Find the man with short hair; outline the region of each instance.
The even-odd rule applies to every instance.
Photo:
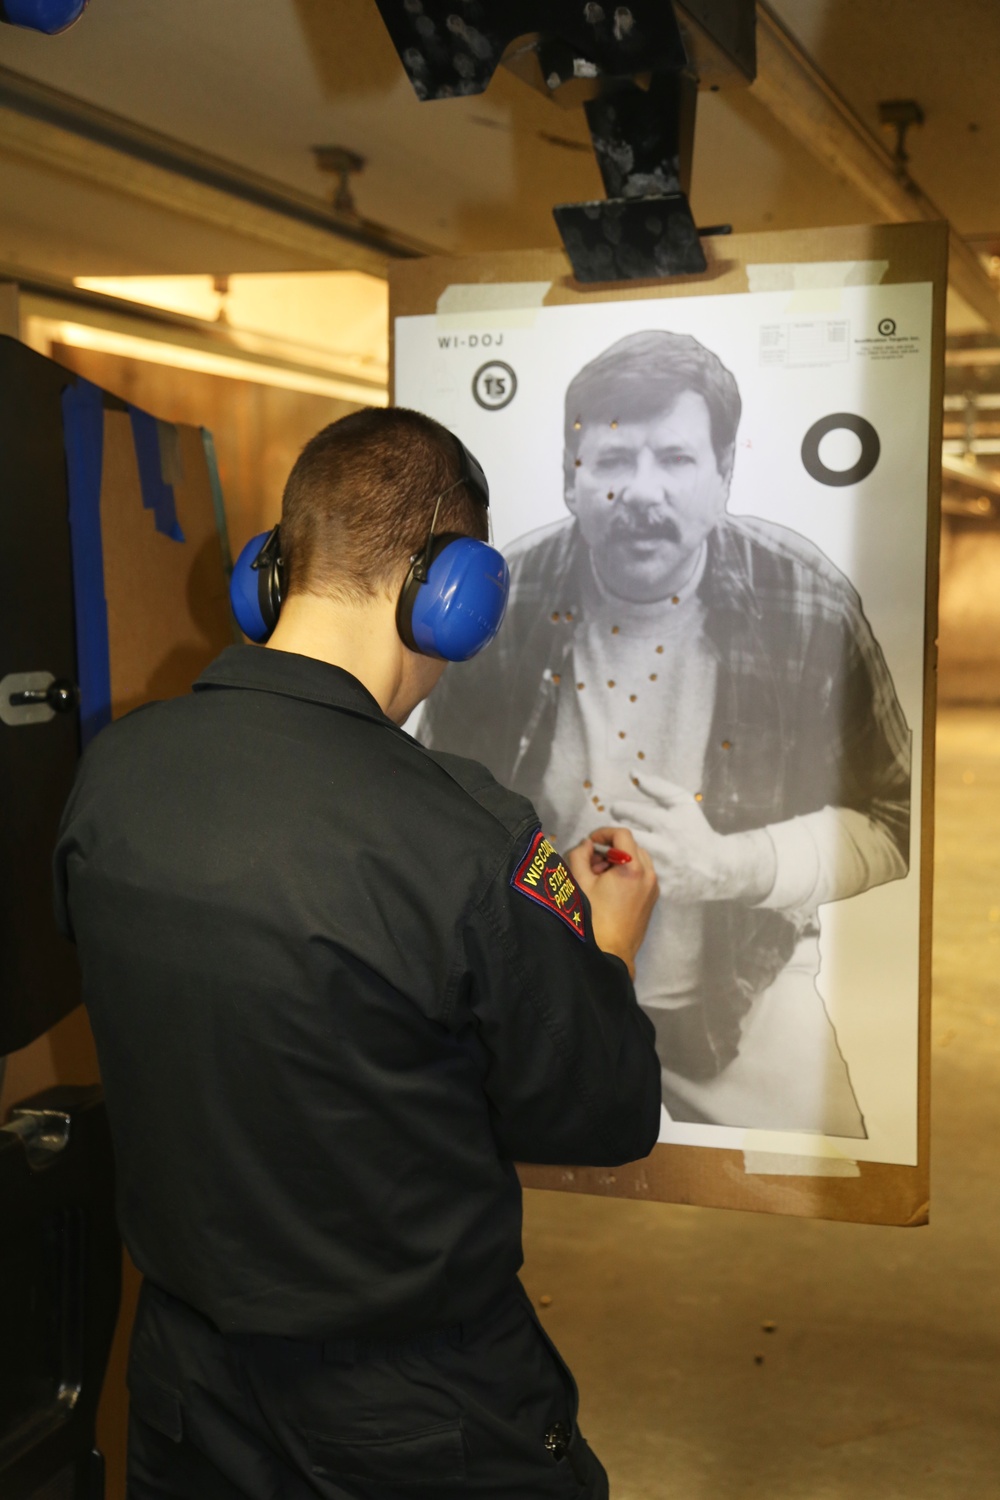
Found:
[[[576,1428],[576,1387],[519,1286],[521,1195],[513,1161],[615,1164],[645,1156],[657,1137],[660,1077],[651,1033],[629,979],[657,892],[651,861],[626,830],[601,825],[563,860],[540,831],[535,810],[471,761],[425,750],[398,727],[440,678],[445,662],[407,647],[396,624],[401,588],[431,529],[483,538],[486,516],[455,438],[416,412],[368,410],[334,422],[304,448],[285,489],[281,527],[286,596],[268,648],[231,647],[199,679],[191,696],[142,708],[103,732],[88,751],[63,819],[56,859],[58,914],[77,944],[114,1137],[121,1231],[145,1280],[130,1355],[129,1500],[390,1499],[396,1496],[607,1497],[607,1477]],[[596,854],[593,840],[621,851],[619,866]]]
[[[727,513],[741,403],[736,381],[715,354],[688,335],[652,329],[622,338],[581,370],[566,390],[565,496],[570,518],[523,537],[508,550],[513,585],[505,632],[470,668],[459,699],[448,682],[427,708],[419,733],[427,745],[477,756],[505,784],[531,798],[558,839],[572,840],[596,814],[614,816],[639,830],[654,857],[662,895],[638,964],[637,992],[656,1027],[666,1110],[675,1121],[865,1136],[865,1125],[817,986],[819,907],[905,875],[909,858],[910,737],[887,668],[852,585],[813,544],[784,526]]]

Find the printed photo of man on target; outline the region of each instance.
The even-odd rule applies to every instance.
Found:
[[[656,1026],[666,1112],[671,1121],[865,1138],[864,1108],[819,989],[821,908],[908,874],[912,737],[888,669],[853,584],[814,543],[784,525],[728,511],[742,401],[735,378],[713,351],[690,335],[656,329],[623,336],[578,371],[565,392],[565,518],[524,536],[506,549],[513,583],[505,628],[491,648],[439,686],[419,727],[425,744],[474,757],[535,804],[547,833],[565,850],[601,823],[628,825],[653,855],[662,893],[637,967],[638,998]]]

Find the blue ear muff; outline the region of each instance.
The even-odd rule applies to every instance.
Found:
[[[0,0],[0,21],[52,35],[65,30],[78,20],[89,0]]]
[[[466,661],[483,649],[496,635],[504,617],[509,589],[509,571],[503,556],[487,543],[465,536],[447,533],[434,537],[429,562],[424,555],[415,560],[401,592],[397,608],[397,625],[401,638],[412,651],[453,662]]]
[[[230,582],[230,600],[232,609],[240,629],[253,642],[262,643],[268,639],[277,623],[283,594],[282,566],[279,527],[269,532],[259,534],[246,544],[236,560]]]

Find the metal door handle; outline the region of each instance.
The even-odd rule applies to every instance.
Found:
[[[63,678],[56,679],[51,672],[10,673],[0,681],[0,722],[13,727],[50,721],[55,715],[72,712],[79,705],[79,689],[71,680]]]

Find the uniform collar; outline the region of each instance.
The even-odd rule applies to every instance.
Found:
[[[235,645],[226,649],[200,676],[193,685],[195,691],[217,688],[248,689],[273,693],[338,709],[367,717],[387,725],[392,723],[383,712],[376,700],[360,681],[344,669],[308,656],[250,645]]]

